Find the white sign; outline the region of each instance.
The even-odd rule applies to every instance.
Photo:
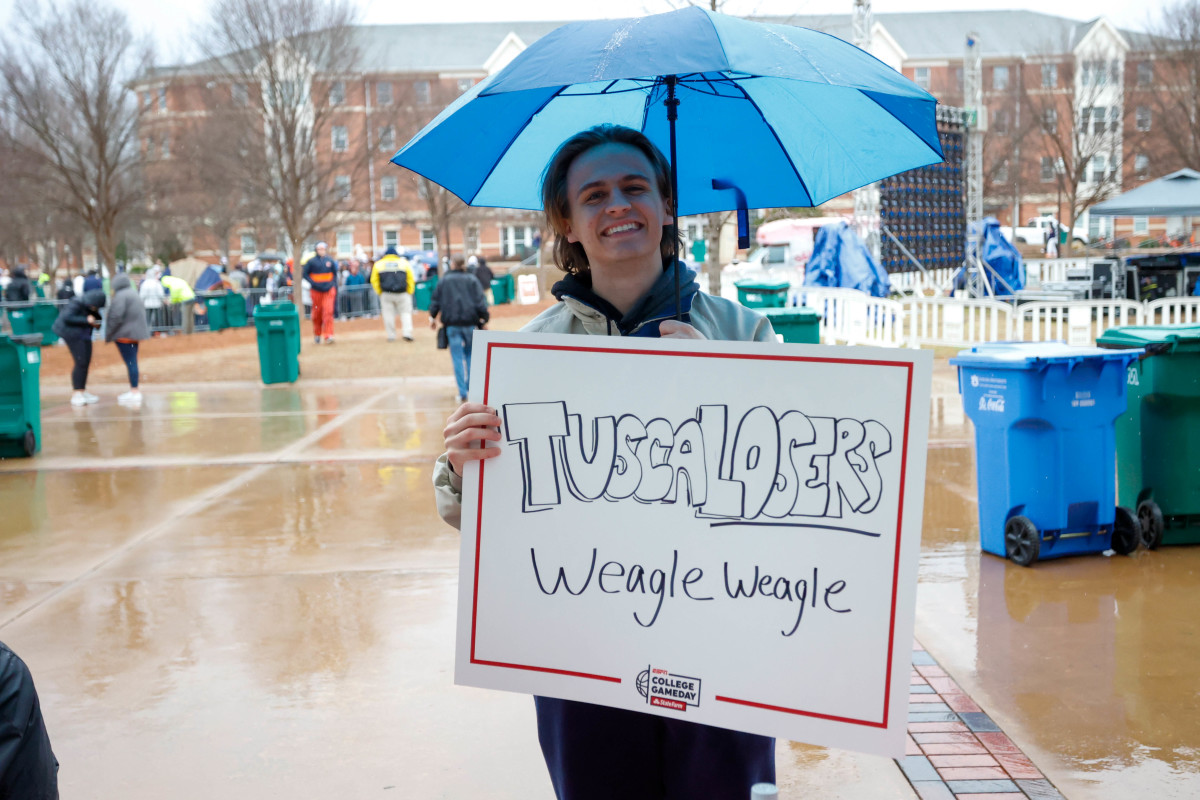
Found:
[[[538,285],[537,276],[532,274],[517,275],[517,300],[519,304],[537,304],[540,300],[540,294]]]
[[[1075,346],[1088,346],[1092,344],[1092,308],[1088,306],[1069,306],[1068,311],[1068,344]]]
[[[480,331],[474,345],[470,399],[498,408],[504,421],[502,455],[465,471],[456,683],[579,700],[740,730],[894,756],[903,755],[923,492],[932,353],[866,348],[523,334]]]

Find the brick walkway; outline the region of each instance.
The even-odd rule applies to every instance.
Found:
[[[907,756],[897,762],[922,800],[1063,800],[1062,796],[991,718],[945,673],[928,652],[914,641],[909,702]]]

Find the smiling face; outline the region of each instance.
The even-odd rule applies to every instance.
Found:
[[[584,152],[571,165],[567,173],[567,199],[570,213],[566,223],[567,241],[582,245],[592,270],[635,269],[662,271],[660,246],[664,224],[669,216],[669,209],[659,190],[652,165],[641,151],[628,144],[606,143]]]

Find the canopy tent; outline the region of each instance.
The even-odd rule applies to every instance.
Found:
[[[1098,216],[1118,217],[1135,216],[1200,216],[1200,172],[1185,168],[1143,185],[1089,208],[1089,213]]]
[[[891,289],[888,275],[874,259],[862,241],[844,220],[821,227],[817,232],[814,242],[813,251],[806,268],[804,284],[811,286],[843,287],[858,289],[876,297],[887,297]]]

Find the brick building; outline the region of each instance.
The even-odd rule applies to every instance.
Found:
[[[967,37],[975,34],[981,46],[987,126],[984,143],[985,211],[1005,224],[1051,213],[1066,222],[1074,198],[1077,224],[1092,236],[1157,237],[1182,227],[1182,219],[1117,220],[1089,219],[1085,206],[1182,166],[1163,144],[1146,94],[1155,92],[1155,64],[1147,35],[1119,29],[1103,18],[1085,22],[1029,11],[881,14],[875,16],[872,52],[949,105],[963,106],[963,64]],[[559,22],[360,26],[354,31],[362,53],[360,73],[344,76],[319,76],[325,88],[314,95],[332,106],[328,131],[316,147],[346,165],[334,178],[345,205],[321,235],[341,258],[359,248],[376,252],[389,245],[417,249],[441,248],[419,180],[388,161],[397,148],[464,90],[497,70]],[[144,107],[141,134],[148,162],[171,160],[178,131],[211,114],[214,107],[250,102],[254,87],[214,84],[211,70],[202,63],[156,71],[137,86]],[[530,252],[541,223],[539,215],[509,210],[467,209],[454,216],[449,237],[451,252],[480,250],[492,257],[519,258]],[[270,223],[261,221],[230,230],[228,246],[235,260],[265,249],[286,249],[287,242]],[[763,19],[818,29],[849,40],[851,15],[823,15]],[[221,249],[211,230],[198,230],[185,246],[203,258]],[[688,238],[703,235],[700,226],[689,220]],[[850,209],[850,198],[838,198],[829,207]]]

